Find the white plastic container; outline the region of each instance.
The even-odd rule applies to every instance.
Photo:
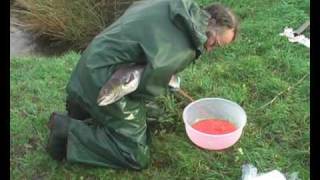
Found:
[[[204,98],[198,100],[191,103],[184,109],[183,114],[183,118],[187,134],[191,141],[198,146],[205,149],[212,150],[220,150],[225,149],[235,144],[239,139],[242,133],[243,129],[246,124],[247,118],[245,111],[236,103],[229,100],[224,99],[220,98]],[[237,129],[230,133],[218,135],[214,135],[201,132],[193,128],[192,129],[192,125],[200,120],[211,118],[223,119],[228,120],[235,125]]]

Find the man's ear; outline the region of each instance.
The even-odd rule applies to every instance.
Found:
[[[205,34],[207,35],[206,47],[208,47],[212,46],[215,42],[215,33],[209,31]]]

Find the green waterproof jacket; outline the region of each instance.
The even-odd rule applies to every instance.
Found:
[[[205,11],[201,10],[197,4],[191,0],[145,0],[136,2],[116,21],[94,38],[82,55],[70,78],[67,88],[68,97],[80,103],[100,125],[96,126],[88,126],[81,121],[71,120],[68,134],[67,157],[68,161],[119,168],[129,168],[138,169],[145,168],[149,160],[149,137],[146,122],[147,112],[145,108],[144,99],[168,93],[168,84],[172,75],[183,70],[203,52],[203,45],[207,39],[205,33],[209,16]],[[142,64],[146,65],[137,90],[114,103],[104,107],[98,106],[97,99],[100,90],[119,66],[127,63]]]
[[[147,0],[136,2],[115,22],[94,38],[92,42],[84,52],[76,68],[73,73],[68,86],[69,93],[75,94],[89,104],[96,103],[96,99],[101,88],[115,70],[118,65],[125,63],[139,63],[147,65],[140,82],[139,89],[132,95],[147,97],[157,96],[166,93],[168,85],[171,75],[181,71],[201,54],[206,38],[205,32],[207,25],[209,15],[203,11],[191,0]]]

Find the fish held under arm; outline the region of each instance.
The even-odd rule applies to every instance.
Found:
[[[99,106],[105,106],[113,103],[120,99],[124,96],[134,91],[138,88],[141,77],[145,67],[145,65],[121,65],[115,72],[111,77],[105,84],[101,89],[97,98],[97,102]],[[179,89],[180,87],[180,78],[173,74],[168,85],[172,89]]]
[[[116,71],[101,89],[97,98],[97,102],[99,106],[105,106],[111,104],[115,102],[124,96],[136,90],[138,87],[145,65],[123,65],[117,70]]]

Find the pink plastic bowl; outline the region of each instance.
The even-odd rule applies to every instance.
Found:
[[[246,124],[247,119],[245,111],[236,103],[225,99],[219,98],[205,98],[197,100],[191,103],[184,109],[183,114],[183,118],[186,130],[187,135],[193,143],[202,148],[210,150],[220,150],[225,149],[235,144],[239,139],[242,133],[243,129]],[[215,135],[204,133],[192,128],[192,124],[198,121],[207,118],[213,118],[224,119],[228,120],[234,124],[237,128],[237,130],[227,134]]]

